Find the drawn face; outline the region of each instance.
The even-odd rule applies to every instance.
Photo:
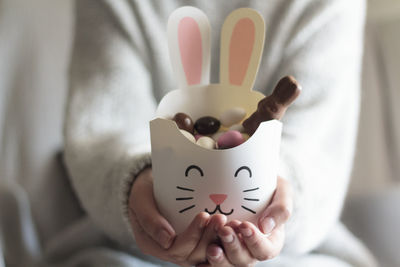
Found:
[[[260,126],[254,136],[242,145],[226,150],[209,150],[193,144],[176,130],[176,125],[170,121],[161,119],[151,126],[153,131],[163,132],[164,136],[169,136],[169,142],[159,139],[160,143],[154,143],[152,154],[154,182],[154,194],[160,211],[174,227],[178,233],[186,228],[197,214],[204,211],[210,214],[223,214],[230,220],[236,219],[256,222],[259,214],[264,210],[272,195],[276,185],[276,180],[280,134],[280,122],[271,122],[264,126]]]
[[[203,210],[211,215],[218,213],[225,215],[230,215],[234,213],[236,208],[239,208],[239,207],[230,207],[228,203],[223,204],[228,197],[227,192],[222,192],[220,193],[212,193],[208,194],[208,196],[212,203],[211,207],[205,207]],[[253,214],[257,213],[255,210],[251,209],[251,202],[258,202],[261,200],[256,196],[254,196],[254,193],[261,188],[256,185],[252,185],[251,188],[246,188],[242,191],[241,189],[243,204],[240,205],[240,208],[243,209]],[[197,190],[193,188],[189,188],[177,185],[176,188],[184,192],[178,192],[180,193],[185,194],[189,196],[180,197],[176,197],[176,201],[188,203],[188,206],[180,210],[179,209],[179,213],[183,213],[188,211],[196,207],[195,201],[193,196],[188,192],[194,192]],[[237,169],[232,177],[232,182],[233,184],[235,179],[252,179],[252,173],[251,169],[247,166],[242,166]],[[204,176],[204,172],[199,166],[195,165],[191,165],[186,168],[185,173],[185,177],[196,179],[200,174],[200,180]],[[203,197],[208,197],[206,192],[205,194],[202,194]],[[230,197],[238,198],[238,195],[233,196],[231,195]],[[203,207],[199,207],[200,211]],[[239,176],[239,175],[244,172],[244,174]],[[194,171],[196,174],[192,175]],[[246,176],[242,178],[240,176]],[[246,204],[247,201],[250,204]]]

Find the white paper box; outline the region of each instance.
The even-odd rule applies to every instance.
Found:
[[[252,89],[260,61],[264,39],[264,23],[262,17],[252,9],[238,9],[226,18],[222,31],[221,44],[220,84],[208,84],[209,70],[209,27],[207,18],[200,10],[190,7],[177,9],[171,16],[168,25],[168,34],[171,59],[175,73],[179,83],[179,89],[171,92],[162,99],[157,110],[157,118],[150,122],[154,184],[154,193],[159,210],[179,233],[185,229],[199,212],[206,211],[211,214],[220,213],[227,215],[229,220],[235,219],[257,223],[258,216],[267,206],[276,187],[279,152],[282,124],[276,120],[263,122],[256,131],[245,143],[233,148],[222,150],[210,150],[194,144],[180,132],[175,122],[169,119],[179,112],[187,113],[194,121],[203,116],[212,116],[218,118],[225,111],[234,107],[241,107],[245,109],[248,116],[256,110],[258,102],[264,98],[263,94]],[[247,44],[251,49],[236,59],[235,44],[245,51]],[[245,68],[234,70],[238,64],[246,64]],[[235,33],[244,33],[245,37]]]
[[[180,133],[173,121],[162,119],[156,119],[151,122],[152,140],[152,153],[155,197],[160,211],[168,220],[177,232],[181,232],[200,211],[214,211],[217,207],[209,195],[222,194],[228,196],[220,206],[223,213],[230,213],[228,219],[246,220],[257,223],[258,214],[267,206],[276,186],[279,147],[281,128],[281,123],[275,120],[262,123],[252,137],[242,145],[226,150],[211,150],[205,149],[191,142]],[[197,166],[192,168],[184,175],[190,166]],[[154,133],[159,132],[161,136]]]

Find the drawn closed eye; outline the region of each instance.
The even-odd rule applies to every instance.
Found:
[[[192,170],[196,170],[200,173],[200,177],[201,175],[203,178],[204,174],[201,168],[196,165],[190,165],[185,171],[185,176],[188,177],[190,171]]]
[[[235,173],[234,176],[235,177],[237,177],[239,173],[240,172],[244,170],[248,172],[250,178],[252,177],[252,173],[251,169],[247,166],[243,166],[239,168],[238,168]]]

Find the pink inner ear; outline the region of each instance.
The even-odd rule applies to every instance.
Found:
[[[233,31],[230,42],[229,59],[229,73],[230,83],[236,85],[242,85],[244,79],[246,75],[249,64],[251,57],[254,44],[255,36],[255,26],[252,20],[248,18],[243,18],[237,22]]]
[[[188,85],[199,84],[201,80],[202,66],[202,43],[200,30],[197,22],[193,18],[189,17],[185,17],[179,22],[178,31],[178,37],[181,60],[186,77]]]

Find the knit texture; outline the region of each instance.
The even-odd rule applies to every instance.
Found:
[[[193,5],[203,10],[209,18],[212,26],[212,49],[211,82],[218,82],[220,29],[225,18],[230,12],[239,7],[251,7],[260,12],[266,21],[266,36],[264,52],[255,88],[268,95],[282,76],[291,75],[297,78],[303,89],[301,95],[289,109],[284,117],[279,175],[290,181],[294,188],[294,213],[286,227],[287,237],[283,255],[296,255],[310,252],[323,242],[338,222],[350,175],[354,151],[359,105],[360,70],[365,3],[361,0],[330,0],[322,1],[310,0],[228,1],[192,1],[164,0],[143,1],[77,0],[76,34],[71,65],[70,87],[65,124],[66,160],[73,184],[83,206],[95,223],[111,238],[126,246],[131,246],[134,242],[127,216],[127,198],[133,178],[142,168],[150,163],[149,121],[154,117],[156,105],[165,94],[177,87],[169,61],[166,32],[166,24],[169,14],[175,9],[183,5]]]

